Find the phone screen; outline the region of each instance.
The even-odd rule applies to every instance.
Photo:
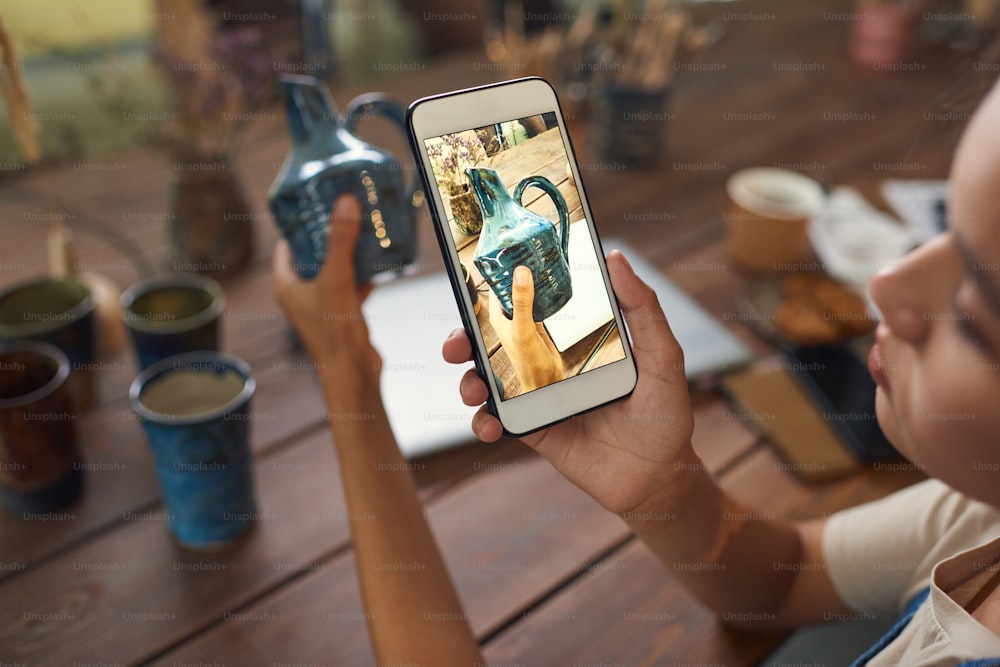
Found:
[[[462,265],[466,286],[475,305],[475,315],[503,401],[531,391],[627,358],[578,188],[573,176],[561,128],[554,111],[429,138],[424,141],[453,245]],[[515,268],[523,266],[529,269],[533,293],[514,283]],[[535,373],[554,358],[561,362],[561,372]],[[537,377],[548,378],[539,385]]]

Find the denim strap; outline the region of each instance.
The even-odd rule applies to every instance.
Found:
[[[877,655],[885,649],[891,642],[895,640],[911,620],[917,610],[929,596],[931,588],[927,587],[913,597],[907,604],[902,615],[889,631],[885,634],[870,648],[853,663],[850,667],[864,667]]]
[[[902,615],[889,631],[884,635],[869,649],[853,663],[850,667],[864,667],[877,655],[885,649],[891,642],[895,640],[912,619],[918,609],[928,599],[930,591],[929,586],[917,594],[908,602]],[[1000,667],[1000,658],[985,658],[960,663],[955,667]]]

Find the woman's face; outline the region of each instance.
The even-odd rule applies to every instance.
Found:
[[[902,453],[933,476],[968,495],[1000,506],[1000,88],[994,88],[967,128],[953,162],[948,211],[950,230],[873,277],[868,290],[883,316],[869,364],[879,387],[876,396],[876,414],[885,434]]]

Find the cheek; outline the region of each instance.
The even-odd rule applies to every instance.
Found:
[[[904,455],[931,475],[970,495],[984,499],[984,494],[1000,496],[1000,491],[995,490],[1000,449],[997,435],[1000,431],[1000,404],[995,397],[1000,396],[1000,371],[964,346],[949,346],[948,354],[925,354],[922,360],[915,363],[899,388],[893,385],[893,394],[888,397],[880,391],[876,401],[877,413],[886,435]]]
[[[885,394],[880,387],[876,392],[875,411],[878,422],[886,438],[905,456],[909,459],[913,459],[908,443],[904,437],[905,433],[901,431],[896,409],[891,398]]]

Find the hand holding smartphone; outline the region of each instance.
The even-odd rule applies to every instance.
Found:
[[[554,90],[540,78],[528,78],[421,99],[411,105],[407,117],[410,139],[422,173],[437,236],[478,370],[489,390],[488,407],[510,435],[523,435],[629,395],[636,385],[636,369],[573,152]],[[477,302],[487,299],[489,307],[477,307]]]

